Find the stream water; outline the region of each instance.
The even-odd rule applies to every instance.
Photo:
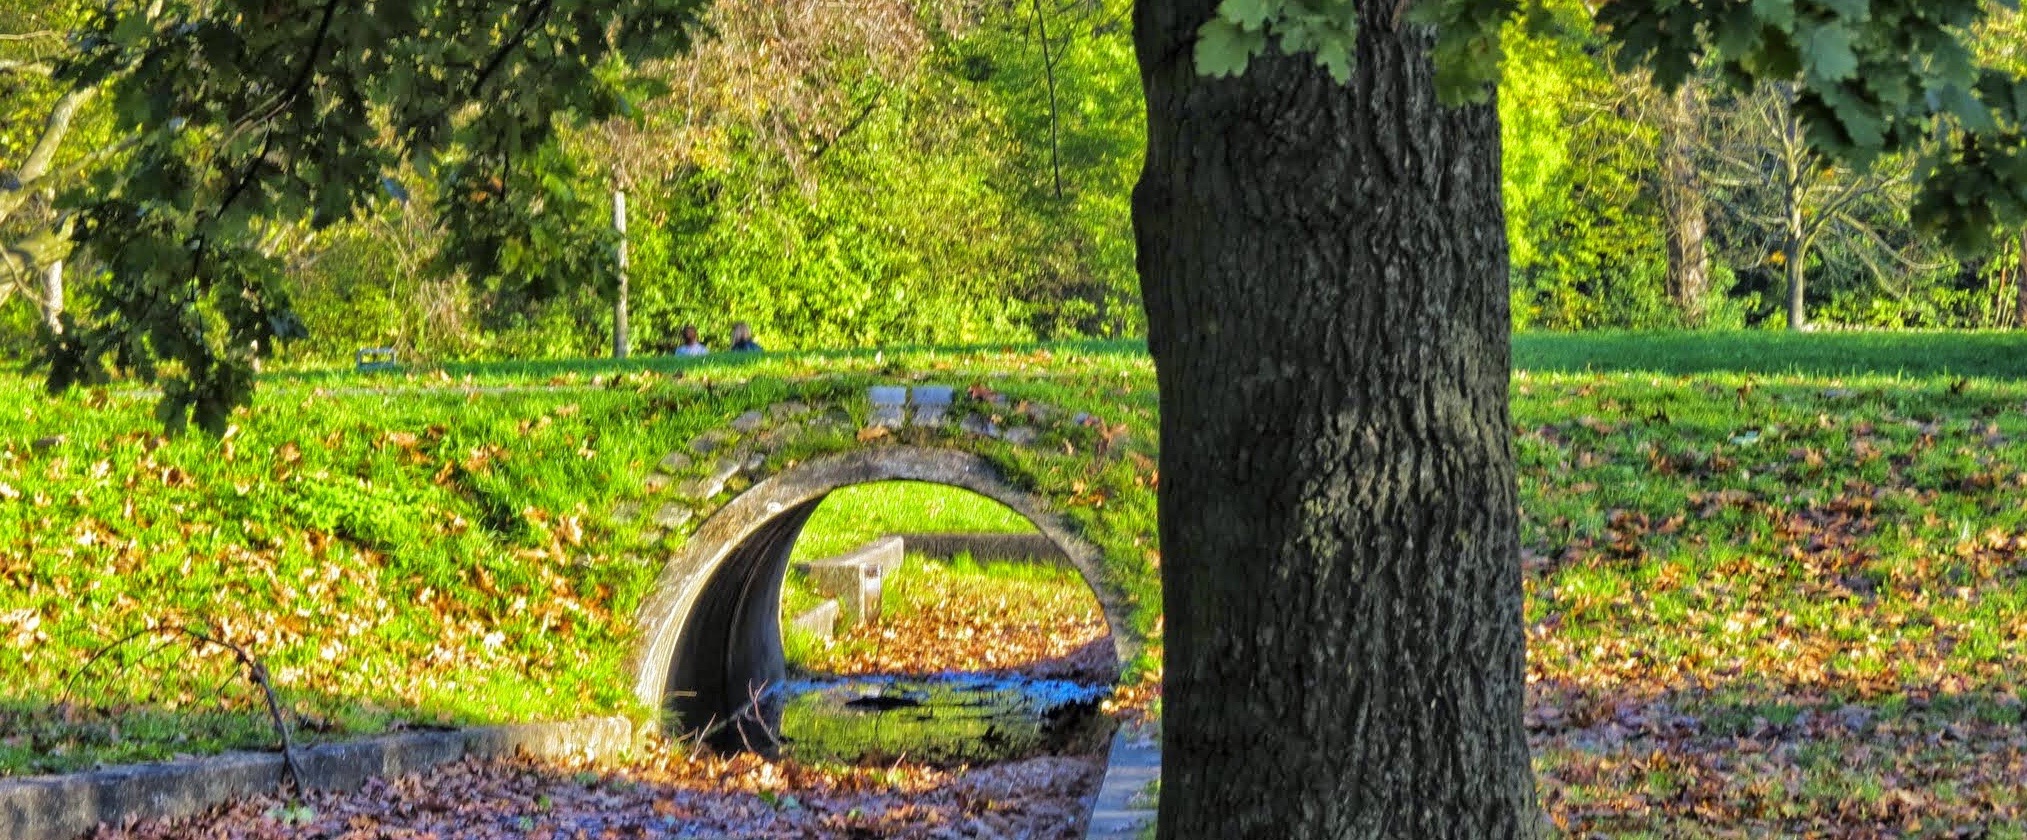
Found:
[[[940,765],[973,764],[1021,759],[1040,755],[1082,753],[1103,748],[1115,723],[1100,710],[1100,703],[1111,692],[1111,686],[1000,675],[954,674],[934,677],[795,678],[776,689],[785,702],[780,729],[782,752],[797,759],[867,764],[905,759]]]

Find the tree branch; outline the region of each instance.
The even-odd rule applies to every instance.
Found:
[[[277,117],[307,91],[307,87],[328,36],[335,13],[342,0],[327,0],[309,52],[295,76],[274,107],[258,121],[264,123]],[[237,178],[220,202],[213,218],[213,223],[225,214],[252,183],[259,166],[268,157],[275,134],[271,128],[265,128],[259,150],[245,165]],[[208,230],[199,235],[191,259],[191,277],[201,277],[203,262],[209,250],[210,234]]]
[[[50,65],[41,62],[10,59],[0,59],[0,74],[12,73],[23,74],[33,74],[47,77],[53,75],[54,70]]]
[[[512,51],[519,48],[532,33],[535,26],[548,11],[551,5],[551,0],[537,0],[524,17],[515,34],[494,53],[480,71],[469,92],[472,98],[477,99],[493,74],[497,72]]]
[[[1060,200],[1063,196],[1063,185],[1060,158],[1060,124],[1056,78],[1054,73],[1056,58],[1052,51],[1042,0],[1034,0],[1034,8],[1048,94],[1050,125],[1050,159],[1053,176],[1054,196]]]
[[[838,143],[858,129],[878,108],[883,102],[886,94],[885,89],[832,136],[824,138],[808,157],[808,163],[813,165],[819,161]]]
[[[97,87],[82,87],[69,90],[54,104],[45,120],[42,135],[12,177],[21,185],[12,189],[0,188],[0,222],[3,222],[27,200],[37,182],[45,175],[69,129],[74,116],[96,92]]]
[[[264,662],[240,646],[184,625],[171,625],[144,628],[130,633],[93,652],[87,659],[65,682],[58,697],[67,699],[72,686],[79,677],[113,652],[138,639],[159,633],[184,636],[202,645],[212,645],[232,653],[239,663],[247,669],[248,679],[262,690],[268,715],[279,739],[289,780],[299,792],[304,790],[304,779],[295,757],[292,737]],[[160,648],[156,646],[144,658]]]

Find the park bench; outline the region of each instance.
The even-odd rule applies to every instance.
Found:
[[[398,365],[395,347],[359,348],[355,353],[355,372],[366,372],[396,369]]]

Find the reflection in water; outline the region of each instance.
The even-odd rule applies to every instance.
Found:
[[[793,679],[770,693],[770,700],[780,698],[782,754],[801,760],[876,763],[904,759],[939,765],[972,764],[1019,759],[1048,754],[1079,754],[1098,751],[1110,736],[1115,723],[1098,709],[1112,686],[998,675],[957,674],[938,677],[876,677]]]

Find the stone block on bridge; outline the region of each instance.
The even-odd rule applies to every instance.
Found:
[[[949,386],[917,386],[912,389],[911,401],[914,407],[911,425],[933,427],[943,423],[953,398],[953,388]]]
[[[868,426],[898,428],[905,424],[909,388],[902,386],[877,386],[868,388],[868,398],[871,405],[871,410],[868,420]]]
[[[720,459],[710,474],[685,481],[678,489],[678,493],[683,497],[695,500],[706,500],[715,496],[724,489],[726,483],[746,467],[742,458],[727,457]]]

